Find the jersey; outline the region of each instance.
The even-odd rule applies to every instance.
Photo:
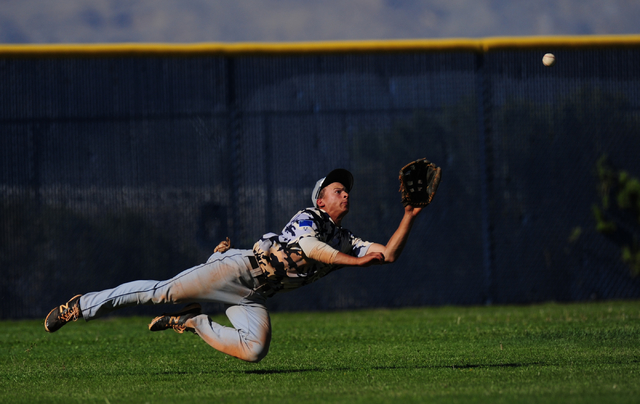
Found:
[[[305,256],[298,242],[304,237],[314,237],[343,253],[357,257],[365,256],[372,243],[358,238],[348,230],[337,225],[327,213],[317,208],[308,208],[300,211],[289,221],[280,234],[270,233],[265,234],[254,246],[253,251],[259,265],[271,286],[278,290],[287,291],[314,282],[331,272],[344,267],[312,260]]]

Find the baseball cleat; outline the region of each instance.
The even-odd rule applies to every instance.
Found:
[[[193,303],[178,312],[169,314],[164,314],[153,319],[149,325],[149,331],[162,331],[171,328],[178,333],[182,333],[185,331],[195,332],[194,328],[185,326],[185,322],[189,319],[195,317],[201,314],[201,305],[197,303]]]
[[[79,318],[82,318],[82,313],[80,309],[79,300],[81,296],[80,294],[70,299],[67,303],[59,306],[51,310],[45,319],[44,325],[47,332],[53,333],[70,321],[75,321]]]

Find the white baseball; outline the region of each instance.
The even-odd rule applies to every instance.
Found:
[[[547,53],[543,56],[542,61],[545,66],[553,66],[555,63],[555,56],[551,53]]]

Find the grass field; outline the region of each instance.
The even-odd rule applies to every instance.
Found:
[[[40,321],[3,321],[0,337],[0,403],[64,402],[101,403],[222,402],[306,403],[449,402],[505,402],[636,403],[640,401],[640,302],[624,301],[583,304],[550,304],[526,306],[454,307],[319,313],[277,313],[272,315],[274,333],[270,354],[259,364],[245,363],[217,352],[193,334],[178,334],[171,331],[152,333],[147,330],[148,318],[124,317],[69,324],[55,334],[46,334]],[[216,320],[228,324],[224,316],[215,316]]]

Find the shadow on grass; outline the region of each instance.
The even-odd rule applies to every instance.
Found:
[[[321,372],[329,369],[312,368],[313,369],[269,369],[251,370],[247,370],[242,373],[249,374],[288,374],[293,373],[316,372]],[[347,370],[349,369],[343,368],[330,369],[331,370]]]
[[[402,366],[374,366],[369,369],[382,370],[405,369],[459,369],[482,368],[514,368],[545,365],[541,362],[533,362],[531,363],[514,363],[492,364],[466,364],[445,366],[445,365],[436,366],[428,365],[410,366],[412,365]],[[338,368],[314,368],[292,369],[270,369],[248,370],[242,372],[246,374],[280,374],[329,371],[349,371],[356,370],[355,368],[343,367]]]
[[[513,368],[533,366],[539,366],[545,364],[541,362],[533,362],[531,363],[514,363],[492,364],[465,364],[461,365],[441,366],[427,366],[434,368],[450,368],[457,369],[480,368]]]
[[[367,369],[376,370],[387,370],[402,369],[406,370],[413,369],[460,369],[483,368],[516,368],[534,366],[544,366],[545,364],[541,362],[533,362],[529,363],[513,363],[491,364],[465,364],[443,365],[432,365],[374,366]],[[291,374],[313,372],[326,372],[337,371],[342,372],[349,371],[362,370],[362,368],[342,367],[334,368],[310,368],[288,369],[262,369],[235,371],[236,372],[247,374]],[[188,371],[165,371],[156,373],[159,375],[189,375],[194,372]],[[228,371],[217,370],[203,373],[224,373]]]

